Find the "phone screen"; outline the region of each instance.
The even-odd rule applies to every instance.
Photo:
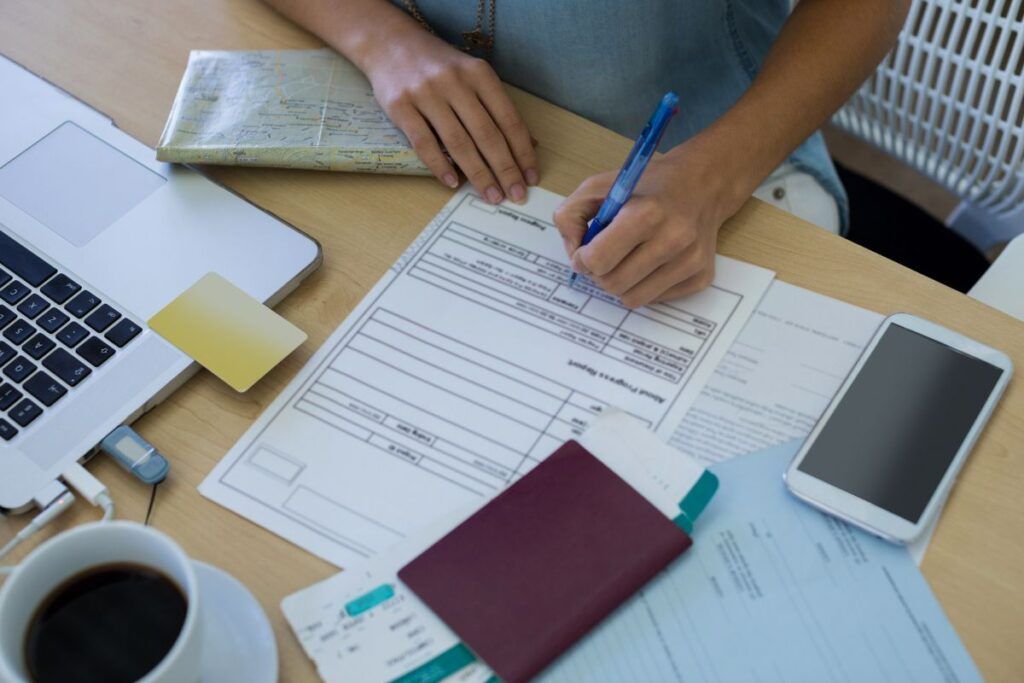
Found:
[[[893,324],[889,325],[797,469],[867,501],[916,524],[999,379],[1002,369],[906,328]]]

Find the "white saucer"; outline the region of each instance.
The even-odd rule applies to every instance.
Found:
[[[275,683],[278,676],[278,656],[273,631],[265,612],[250,591],[239,581],[222,570],[206,563],[193,560],[200,589],[201,600],[204,606],[204,628],[202,658],[202,680],[220,683]]]

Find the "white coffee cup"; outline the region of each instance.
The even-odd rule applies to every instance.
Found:
[[[185,620],[177,640],[162,661],[141,680],[145,683],[181,683],[198,681],[200,677],[202,626],[199,586],[193,565],[181,548],[166,535],[149,527],[124,520],[82,525],[52,538],[35,549],[17,568],[0,589],[0,682],[26,681],[28,677],[24,653],[24,644],[27,628],[40,603],[66,580],[91,567],[116,563],[133,563],[154,569],[174,581],[186,597],[187,609]]]

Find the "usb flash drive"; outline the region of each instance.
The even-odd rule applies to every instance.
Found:
[[[112,457],[125,469],[145,484],[157,484],[165,479],[169,471],[169,463],[154,447],[131,428],[127,426],[120,426],[107,435],[101,442],[101,449]]]

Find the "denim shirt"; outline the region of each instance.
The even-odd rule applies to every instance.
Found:
[[[705,128],[734,104],[750,85],[789,14],[789,0],[496,0],[496,27],[492,64],[502,80],[633,139],[663,94],[671,89],[680,95],[680,112],[666,132],[661,150],[671,148]],[[458,47],[463,44],[461,33],[475,28],[478,2],[474,0],[418,0],[416,4],[437,35]],[[819,131],[794,150],[786,161],[816,178],[837,200],[844,232],[848,214],[847,199]],[[488,19],[485,9],[484,29]]]

